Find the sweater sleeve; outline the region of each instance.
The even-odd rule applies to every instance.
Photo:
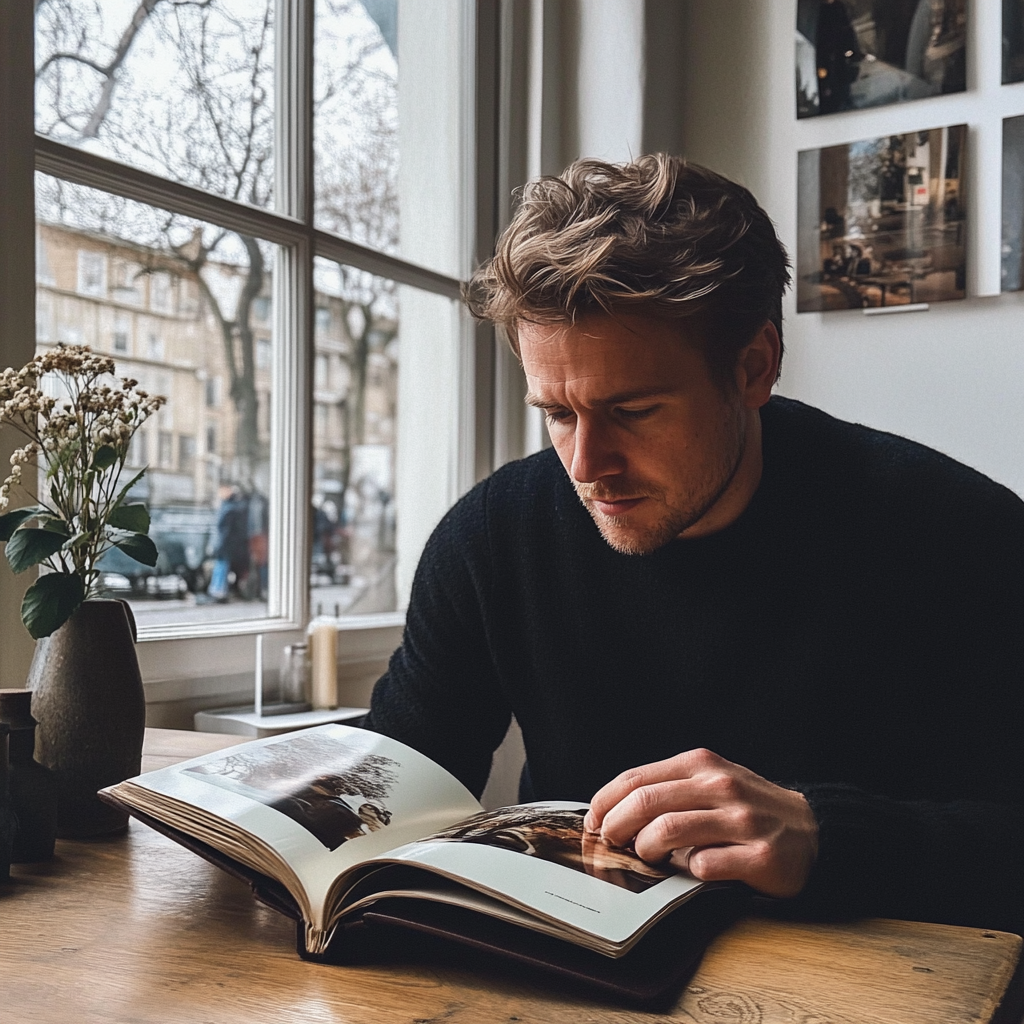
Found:
[[[427,543],[415,574],[402,642],[390,660],[388,670],[375,685],[365,726],[408,744],[449,770],[478,797],[483,790],[490,770],[492,754],[506,733],[512,716],[489,649],[485,611],[491,583],[486,533],[486,481],[458,503],[444,518]]]
[[[803,892],[791,902],[794,912],[820,918],[879,916],[987,927],[1021,933],[1024,929],[1024,812],[1019,806],[978,801],[902,801],[866,793],[854,787],[836,784],[810,784],[793,786],[805,795],[819,823],[819,857]]]

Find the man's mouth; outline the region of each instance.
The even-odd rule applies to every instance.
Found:
[[[605,517],[618,517],[626,514],[645,500],[642,496],[636,498],[618,498],[607,500],[601,500],[593,498],[589,499],[590,505]]]

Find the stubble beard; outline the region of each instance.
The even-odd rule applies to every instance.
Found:
[[[689,492],[683,496],[686,504],[671,504],[664,490],[641,483],[612,492],[606,488],[572,482],[577,495],[593,519],[603,539],[618,553],[626,555],[647,555],[663,547],[702,519],[727,491],[739,468],[744,454],[745,434],[741,419],[724,424],[720,457],[706,467],[706,471]],[[664,504],[665,512],[653,523],[641,526],[631,522],[630,515],[608,516],[597,511],[593,500],[613,500],[617,498],[635,498],[640,496]]]

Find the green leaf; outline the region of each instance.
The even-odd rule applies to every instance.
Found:
[[[100,470],[104,470],[113,465],[117,457],[117,451],[113,446],[107,445],[102,445],[95,453],[92,460],[91,468]]]
[[[42,575],[26,592],[21,609],[22,619],[31,636],[36,639],[48,636],[66,622],[85,598],[85,587],[81,578],[74,574],[55,572]]]
[[[116,501],[114,503],[115,508],[121,505],[131,488],[144,476],[147,469],[143,468],[126,484],[122,487],[118,494]]]
[[[39,516],[42,524],[41,528],[51,532],[61,534],[65,537],[71,536],[70,529],[67,523],[63,520],[48,514]]]
[[[6,554],[13,573],[20,573],[38,564],[61,549],[67,540],[66,535],[43,529],[22,527],[16,530],[7,544]]]
[[[113,543],[132,558],[148,566],[155,566],[158,558],[158,551],[153,541],[143,533],[134,533],[122,539],[113,539]]]
[[[150,516],[144,504],[140,503],[132,503],[125,505],[118,505],[108,519],[108,524],[113,527],[143,534],[147,534],[150,526]]]
[[[31,506],[12,511],[0,516],[0,542],[9,541],[15,530],[24,522],[40,514],[46,513],[46,509],[39,506]]]

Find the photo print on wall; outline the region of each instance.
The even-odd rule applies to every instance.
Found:
[[[798,159],[797,312],[900,305],[964,298],[966,277],[964,181],[967,125],[958,125],[799,152]]]
[[[1003,0],[1002,21],[1002,83],[1007,84],[1024,81],[1024,0]]]
[[[966,90],[966,0],[798,0],[796,35],[796,102],[798,119],[913,100],[939,94],[961,92]],[[1011,0],[1019,7],[1022,0]]]
[[[1002,211],[1001,254],[1001,291],[1006,292],[1024,290],[1024,198],[1024,115],[1003,119]]]

